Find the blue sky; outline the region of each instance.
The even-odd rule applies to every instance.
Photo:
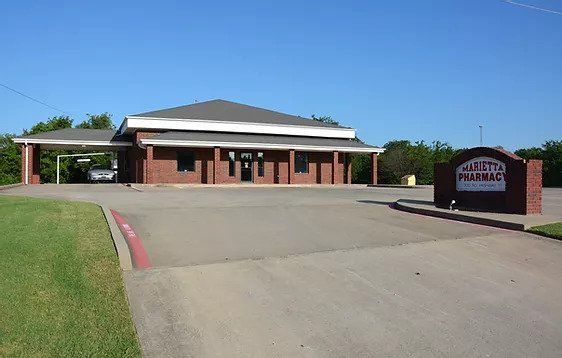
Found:
[[[196,1],[90,1],[7,1],[0,4],[0,40],[2,44],[0,82],[71,113],[76,122],[83,120],[86,113],[110,112],[118,125],[125,115],[212,99],[220,98],[304,116],[328,114],[345,125],[357,128],[359,137],[371,144],[380,145],[392,139],[441,140],[458,147],[478,145],[478,124],[484,124],[485,145],[502,145],[509,149],[539,145],[548,139],[562,139],[562,15],[538,11],[494,0],[378,1],[287,1]],[[37,122],[60,113],[0,88],[0,132],[19,132]],[[562,0],[530,0],[526,3],[562,11]]]

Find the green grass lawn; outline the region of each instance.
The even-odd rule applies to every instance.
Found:
[[[557,222],[559,223],[555,223],[539,226],[533,227],[528,230],[530,232],[549,237],[557,239],[562,240],[562,222]]]
[[[140,349],[126,299],[118,261],[107,224],[99,207],[95,204],[4,196],[0,196],[0,356],[20,356],[24,357],[47,356],[79,357],[83,356],[124,357],[140,356]]]

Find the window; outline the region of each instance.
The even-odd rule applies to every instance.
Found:
[[[308,173],[308,155],[305,153],[297,153],[299,152],[295,153],[295,173]]]
[[[235,175],[235,153],[236,152],[233,151],[229,152],[229,175],[230,177],[234,177]]]
[[[191,172],[195,171],[195,164],[194,153],[190,151],[187,151],[183,152],[178,152],[177,155],[177,171],[180,172]]]
[[[264,175],[264,157],[263,152],[258,152],[257,156],[258,160],[258,175],[259,177],[263,177]]]

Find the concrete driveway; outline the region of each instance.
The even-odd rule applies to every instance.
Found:
[[[557,356],[562,354],[562,287],[559,276],[562,271],[562,243],[528,234],[430,218],[394,211],[387,204],[399,198],[429,200],[432,190],[377,188],[148,188],[142,192],[115,185],[89,186],[39,186],[11,189],[8,193],[98,201],[119,211],[140,235],[154,268],[124,272],[125,283],[144,352],[148,356],[230,357],[235,356],[311,357],[372,356]],[[558,213],[562,190],[545,190],[545,211]]]

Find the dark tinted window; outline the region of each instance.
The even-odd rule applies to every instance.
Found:
[[[259,177],[263,177],[264,175],[264,157],[263,152],[258,152],[257,159],[258,157],[258,175]]]
[[[195,164],[194,153],[190,151],[186,151],[182,152],[178,152],[177,155],[177,171],[180,172],[191,172],[195,171]]]
[[[308,173],[308,155],[305,153],[301,153],[297,152],[296,154],[295,152],[295,173]]]
[[[229,151],[229,176],[234,177],[235,175],[235,152],[231,151],[230,153]]]

